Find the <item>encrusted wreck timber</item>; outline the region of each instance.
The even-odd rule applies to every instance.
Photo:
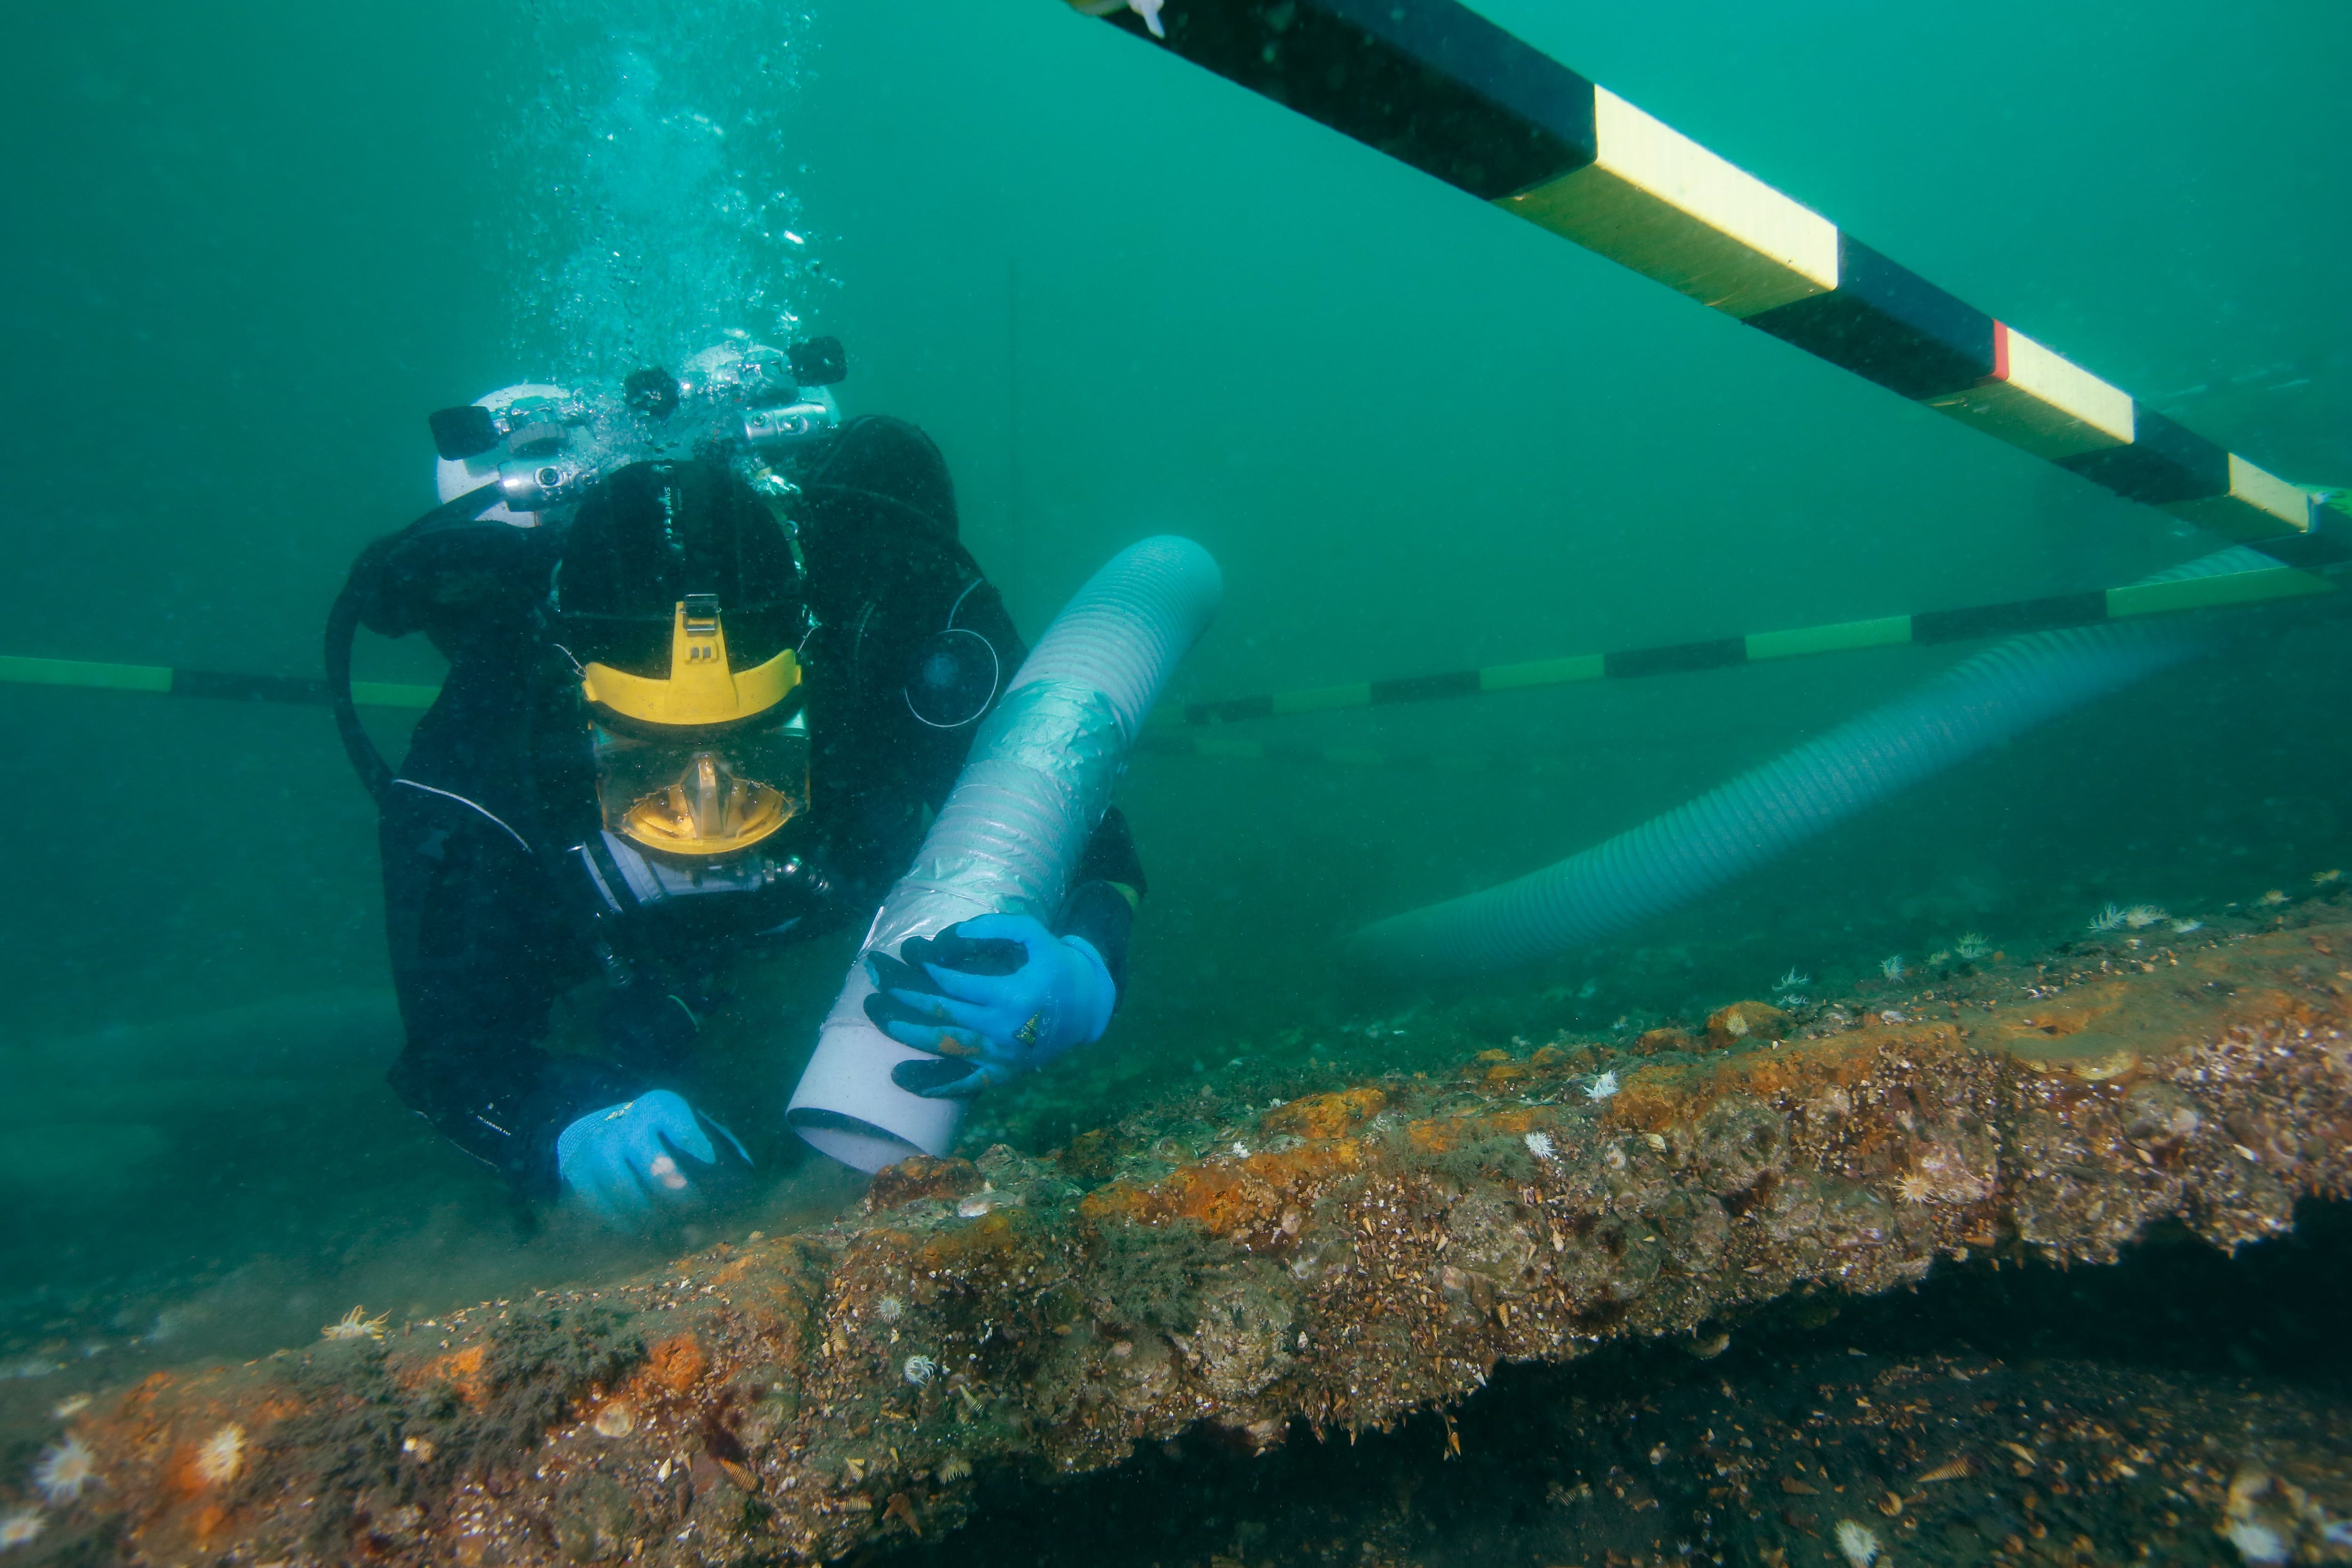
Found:
[[[1594,1097],[1597,1046],[1553,1045],[1520,1060],[1488,1052],[1455,1079],[1397,1075],[1218,1126],[1215,1158],[1171,1164],[1161,1139],[1096,1134],[1066,1163],[994,1148],[976,1161],[911,1162],[885,1174],[857,1211],[822,1229],[705,1251],[623,1287],[487,1306],[237,1368],[160,1375],[94,1404],[73,1426],[102,1479],[50,1517],[52,1536],[97,1536],[127,1560],[527,1563],[633,1560],[694,1564],[832,1557],[869,1540],[940,1532],[972,1507],[975,1468],[1012,1462],[1065,1473],[1115,1464],[1136,1443],[1206,1423],[1255,1447],[1280,1442],[1295,1423],[1350,1431],[1466,1394],[1504,1358],[1568,1359],[1615,1337],[1684,1335],[1704,1354],[1748,1307],[1798,1292],[1873,1292],[1921,1278],[1935,1258],[1984,1251],[2102,1261],[2153,1222],[2175,1217],[2225,1247],[2285,1229],[2296,1197],[2352,1183],[2352,1068],[2342,927],[2315,926],[2035,972],[2010,1002],[1954,1000],[1817,1039],[1745,1037],[1619,1062],[1615,1093]]]

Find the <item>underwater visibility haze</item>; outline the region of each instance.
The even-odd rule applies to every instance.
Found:
[[[18,16],[0,61],[8,569],[0,573],[0,704],[13,825],[0,880],[0,1561],[772,1561],[857,1552],[979,1563],[1286,1563],[2352,1561],[2352,1382],[2346,1350],[2352,627],[2338,611],[2352,527],[2352,32],[2341,5],[1605,6],[1550,3],[539,0],[376,8],[139,4]],[[493,797],[357,781],[321,686],[320,635],[363,550],[431,510],[498,538],[410,609],[353,609],[357,724],[411,778],[576,776],[584,888],[639,889],[575,908]],[[302,1365],[274,1427],[215,1386],[128,1445],[129,1390],[196,1387],[193,1367]],[[728,1257],[807,1320],[789,1352],[658,1315],[730,1285]],[[613,933],[750,865],[762,943],[664,914],[656,962]],[[577,1430],[607,1461],[558,1462],[531,1536],[457,1499]],[[1043,1313],[955,1249],[989,1225],[1068,1272]],[[578,463],[534,531],[449,510],[475,486]],[[1856,313],[1773,316],[1717,280],[1812,267]],[[610,780],[678,744],[667,844]],[[1596,143],[1558,188],[1494,172],[1574,132]],[[1038,917],[1025,949],[939,935],[987,911]],[[1375,1379],[1320,1363],[1427,1322]],[[439,1377],[467,1409],[361,1426]],[[1982,332],[1982,371],[1913,388],[1919,365]],[[360,1522],[272,1535],[299,1493]],[[1524,139],[1444,151],[1501,102]],[[803,1078],[824,1026],[864,1067]],[[1880,331],[1928,345],[1896,369],[1852,345]],[[562,1320],[525,1346],[517,1303],[562,1300]],[[688,505],[740,531],[679,544]]]

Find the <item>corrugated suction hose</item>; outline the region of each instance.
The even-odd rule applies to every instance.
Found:
[[[966,765],[908,871],[887,895],[789,1104],[786,1120],[805,1141],[846,1163],[870,1172],[916,1152],[944,1154],[952,1144],[961,1102],[911,1095],[890,1080],[892,1066],[922,1054],[889,1039],[872,1025],[862,1005],[872,986],[863,956],[986,912],[1024,913],[1049,923],[1057,915],[1085,845],[1108,805],[1131,749],[1169,675],[1213,616],[1222,601],[1222,575],[1207,552],[1188,539],[1159,535],[1129,547],[1096,574],[1063,610],[1023,664],[975,738]]]
[[[1595,942],[1645,919],[1676,909],[1787,852],[1884,799],[2051,719],[2202,654],[2217,640],[2210,629],[2178,621],[2153,625],[2121,624],[2030,634],[2003,641],[1889,702],[1645,823],[1514,881],[1377,921],[1351,937],[1348,955],[1360,968],[1401,979],[1431,979],[1508,969]],[[2151,583],[2274,568],[2275,561],[2236,546],[2146,579]]]

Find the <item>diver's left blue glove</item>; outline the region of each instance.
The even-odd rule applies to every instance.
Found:
[[[995,913],[956,923],[929,939],[908,939],[897,960],[879,951],[866,956],[877,990],[864,1003],[868,1017],[889,1037],[935,1058],[898,1063],[891,1074],[898,1087],[926,1098],[968,1098],[1102,1037],[1117,1001],[1117,987],[1099,951],[1082,937],[1055,935],[1034,917]]]
[[[556,1151],[561,1184],[577,1195],[599,1219],[615,1229],[635,1229],[652,1218],[657,1206],[672,1206],[691,1196],[693,1186],[684,1163],[692,1162],[700,1172],[714,1172],[721,1165],[722,1152],[707,1130],[715,1130],[748,1166],[751,1161],[747,1150],[727,1127],[698,1113],[683,1097],[668,1089],[656,1089],[576,1119],[559,1135]]]

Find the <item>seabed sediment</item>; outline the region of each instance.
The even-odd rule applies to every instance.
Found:
[[[543,1292],[234,1366],[189,1366],[100,1396],[69,1424],[101,1479],[58,1509],[19,1561],[258,1563],[782,1563],[940,1538],[975,1513],[991,1476],[1077,1477],[1190,1431],[1251,1451],[1352,1436],[1457,1405],[1507,1362],[1570,1363],[1604,1347],[1665,1341],[1706,1358],[1759,1313],[1916,1285],[1940,1258],[2101,1263],[2161,1224],[2228,1249],[2289,1231],[2299,1200],[2352,1190],[2352,922],[2337,909],[2294,929],[2100,947],[2050,964],[2041,991],[1877,1013],[1820,1038],[1769,1005],[1743,1002],[1630,1059],[1577,1042],[1480,1054],[1452,1074],[1392,1074],[1230,1120],[1205,1157],[1172,1157],[1149,1110],[1035,1159],[998,1145],[974,1160],[907,1161],[834,1224],[702,1251],[610,1289]],[[2148,1553],[2085,1512],[2139,1486],[2190,1560],[2352,1561],[2352,1454],[2344,1411],[2252,1422],[2221,1393],[2112,1370],[2114,1411],[2090,1394],[2033,1411],[2016,1371],[1991,1361],[1927,1357],[1820,1395],[1839,1415],[1728,1431],[1744,1396],[1690,1424],[1701,1470],[1675,1508],[1765,1526],[1736,1557],[1863,1563],[1853,1524],[1889,1558],[1933,1556],[1918,1529],[1946,1483],[1991,1474],[2014,1481],[1984,1548],[1999,1561],[2126,1562]],[[1657,1507],[1662,1480],[1612,1467],[1551,1500],[1565,1510]],[[1820,1458],[1822,1429],[1864,1419],[1879,1436],[1853,1476]],[[2018,1428],[1930,1419],[1942,1402],[1983,1412],[1984,1388],[2021,1406]],[[1622,1529],[1594,1527],[1592,1562],[1638,1560]],[[1718,1563],[1706,1524],[1674,1526]]]

